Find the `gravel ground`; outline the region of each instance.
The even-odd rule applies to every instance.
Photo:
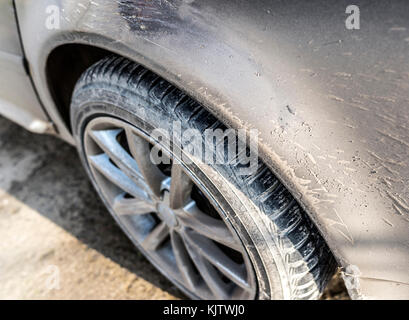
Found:
[[[176,299],[185,297],[157,271],[148,262],[132,245],[119,229],[107,211],[101,204],[82,168],[74,148],[54,137],[32,134],[0,116],[0,299]],[[349,299],[342,281],[338,274],[331,282],[323,297],[325,299]]]

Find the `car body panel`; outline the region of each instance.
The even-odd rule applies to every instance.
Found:
[[[299,201],[316,224],[342,267],[350,294],[355,298],[376,297],[380,289],[399,283],[401,290],[395,290],[398,297],[409,298],[409,166],[409,62],[409,3],[405,1],[355,1],[361,9],[361,30],[345,29],[345,9],[350,1],[237,1],[205,0],[201,1],[83,0],[52,0],[34,1],[16,0],[21,33],[34,82],[43,103],[63,139],[73,143],[69,130],[62,118],[47,86],[46,71],[47,57],[56,47],[69,43],[79,43],[101,47],[129,58],[147,67],[184,90],[233,128],[259,129],[259,151],[262,158]],[[53,30],[45,29],[46,7],[55,4],[61,9],[61,27]]]
[[[46,115],[43,111],[40,105],[28,75],[24,67],[24,56],[20,42],[12,0],[5,0],[0,3],[0,107],[0,114],[1,114],[18,123],[31,131],[39,133],[44,133],[49,132],[51,128],[50,123]]]

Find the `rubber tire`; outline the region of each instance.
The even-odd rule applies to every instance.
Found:
[[[257,173],[248,177],[236,175],[238,168],[232,165],[214,165],[202,167],[202,177],[215,197],[227,210],[228,219],[232,224],[244,243],[255,270],[258,284],[258,299],[314,299],[319,298],[329,278],[333,275],[336,265],[334,259],[325,242],[314,225],[289,192],[277,179],[267,167],[260,161]],[[83,164],[90,175],[82,144],[82,135],[87,122],[96,116],[107,115],[125,120],[149,133],[155,128],[166,128],[171,131],[170,124],[174,121],[181,121],[183,130],[194,128],[202,132],[207,128],[227,128],[202,106],[165,80],[141,66],[122,57],[110,56],[91,66],[81,77],[77,83],[72,97],[71,110],[71,119],[72,129]]]

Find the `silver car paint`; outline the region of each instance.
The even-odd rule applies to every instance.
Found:
[[[46,133],[53,129],[51,124],[41,107],[34,91],[29,77],[24,67],[23,60],[23,53],[19,37],[12,0],[2,0],[0,3],[0,96],[0,113],[30,130],[39,133]]]

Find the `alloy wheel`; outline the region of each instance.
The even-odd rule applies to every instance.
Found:
[[[206,187],[197,180],[189,169],[178,159],[161,145],[153,142],[144,132],[125,121],[109,117],[97,117],[89,122],[84,131],[83,139],[85,156],[95,182],[112,214],[131,239],[157,268],[191,297],[205,299],[254,299],[256,292],[256,279],[251,262],[244,247],[226,215],[207,192]],[[169,160],[155,165],[150,156],[153,145],[161,148],[160,152]]]

